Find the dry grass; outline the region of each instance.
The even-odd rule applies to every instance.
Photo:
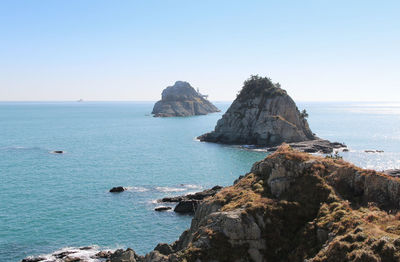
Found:
[[[262,229],[262,234],[266,244],[263,255],[269,261],[303,261],[308,258],[310,262],[369,261],[379,261],[383,262],[400,261],[400,212],[393,212],[383,209],[380,202],[364,203],[365,198],[372,197],[376,195],[359,196],[358,190],[364,194],[363,188],[357,188],[356,178],[360,180],[367,178],[374,183],[369,193],[376,189],[387,188],[387,183],[396,182],[400,180],[369,170],[363,170],[340,159],[330,159],[298,152],[288,146],[284,145],[264,161],[287,164],[293,168],[306,162],[311,163],[303,173],[296,177],[296,181],[278,198],[272,197],[267,181],[269,174],[249,173],[233,186],[225,188],[207,201],[218,203],[221,207],[221,211],[244,210],[243,216],[261,216],[265,225]],[[220,232],[216,232],[206,227],[201,227],[199,234],[208,238],[212,248],[208,250],[199,249],[192,246],[186,250],[183,256],[193,262],[195,258],[209,259],[218,258],[222,261],[231,261],[248,256],[246,246],[232,246],[227,238]],[[229,254],[229,260],[220,255]],[[376,191],[380,194],[385,191]]]

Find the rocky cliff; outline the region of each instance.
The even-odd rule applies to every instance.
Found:
[[[271,147],[279,145],[284,142],[288,143],[319,140],[311,131],[307,122],[307,112],[300,113],[295,103],[286,92],[285,90],[281,89],[279,84],[275,84],[268,78],[253,76],[250,79],[246,80],[242,89],[235,100],[227,111],[217,123],[215,130],[199,137],[201,141],[225,143],[226,144],[248,144]]]
[[[155,104],[152,113],[156,117],[162,117],[185,116],[202,115],[220,111],[213,104],[206,99],[200,94],[187,82],[178,81],[172,86],[170,86],[163,90],[162,95],[162,99]]]
[[[214,261],[252,261],[259,262],[270,261],[317,262],[328,261],[335,262],[356,261],[360,262],[375,261],[389,262],[400,261],[400,213],[396,213],[400,207],[400,179],[370,170],[364,170],[340,159],[318,157],[296,151],[285,145],[265,159],[254,164],[250,172],[230,187],[226,187],[214,196],[207,199],[200,205],[195,214],[190,228],[181,235],[180,239],[171,245],[159,244],[154,250],[142,258],[131,252],[132,261],[191,261],[195,262]]]
[[[208,261],[219,262],[245,262],[249,261],[262,262],[266,261],[281,262],[343,262],[347,261],[362,262],[389,262],[400,261],[400,188],[400,178],[390,176],[371,170],[364,170],[337,158],[315,156],[297,151],[284,144],[274,153],[254,164],[250,172],[236,181],[233,186],[223,188],[216,194],[204,200],[197,209],[189,229],[183,233],[177,241],[171,244],[161,243],[152,252],[140,257],[131,249],[99,254],[112,262],[142,262],[169,261],[204,262]]]

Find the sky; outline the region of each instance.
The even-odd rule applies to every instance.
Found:
[[[81,99],[99,101],[154,101],[160,99],[162,90],[178,80],[186,81],[216,102],[233,100],[247,78],[255,74],[270,77],[273,82],[279,82],[296,101],[400,101],[400,1],[316,0],[235,1],[211,0],[194,1],[182,0],[148,0],[144,1],[124,0],[0,0],[0,101],[65,101]]]

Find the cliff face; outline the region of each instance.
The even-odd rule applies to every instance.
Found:
[[[217,142],[231,144],[251,144],[265,146],[275,146],[285,142],[298,142],[316,139],[315,138],[308,125],[305,115],[300,113],[293,100],[287,95],[286,91],[280,88],[278,84],[274,84],[267,78],[263,78],[254,76],[245,82],[243,88],[228,110],[218,122],[213,132],[205,134],[199,137],[200,141]]]
[[[201,204],[194,216],[190,229],[184,232],[178,241],[171,245],[161,244],[155,250],[144,257],[142,261],[272,261],[276,262],[283,261],[315,262],[328,261],[400,261],[400,217],[396,212],[400,206],[400,180],[374,171],[361,169],[339,159],[329,159],[298,152],[284,145],[278,151],[259,162],[255,163],[251,171],[233,186],[225,188]]]
[[[212,103],[207,100],[196,91],[189,83],[181,81],[177,81],[173,86],[170,86],[163,90],[162,95],[162,99],[155,104],[152,113],[156,117],[188,116],[199,115],[204,115],[210,113],[220,111]]]

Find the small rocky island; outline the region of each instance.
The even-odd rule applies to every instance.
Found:
[[[242,89],[235,100],[227,111],[217,123],[214,131],[197,137],[201,141],[229,144],[238,144],[253,145],[267,147],[272,147],[272,150],[276,150],[276,147],[284,142],[289,143],[301,151],[308,152],[316,152],[331,153],[334,148],[344,147],[344,145],[323,140],[315,136],[309,127],[307,120],[308,115],[304,109],[301,113],[295,103],[285,90],[281,89],[279,83],[273,83],[268,77],[252,76],[245,81]]]
[[[177,81],[173,86],[170,86],[163,90],[162,95],[162,99],[155,104],[152,113],[156,117],[167,117],[204,115],[215,112],[219,112],[220,110],[207,100],[207,96],[200,94],[200,92],[195,90],[188,82],[181,81]]]

